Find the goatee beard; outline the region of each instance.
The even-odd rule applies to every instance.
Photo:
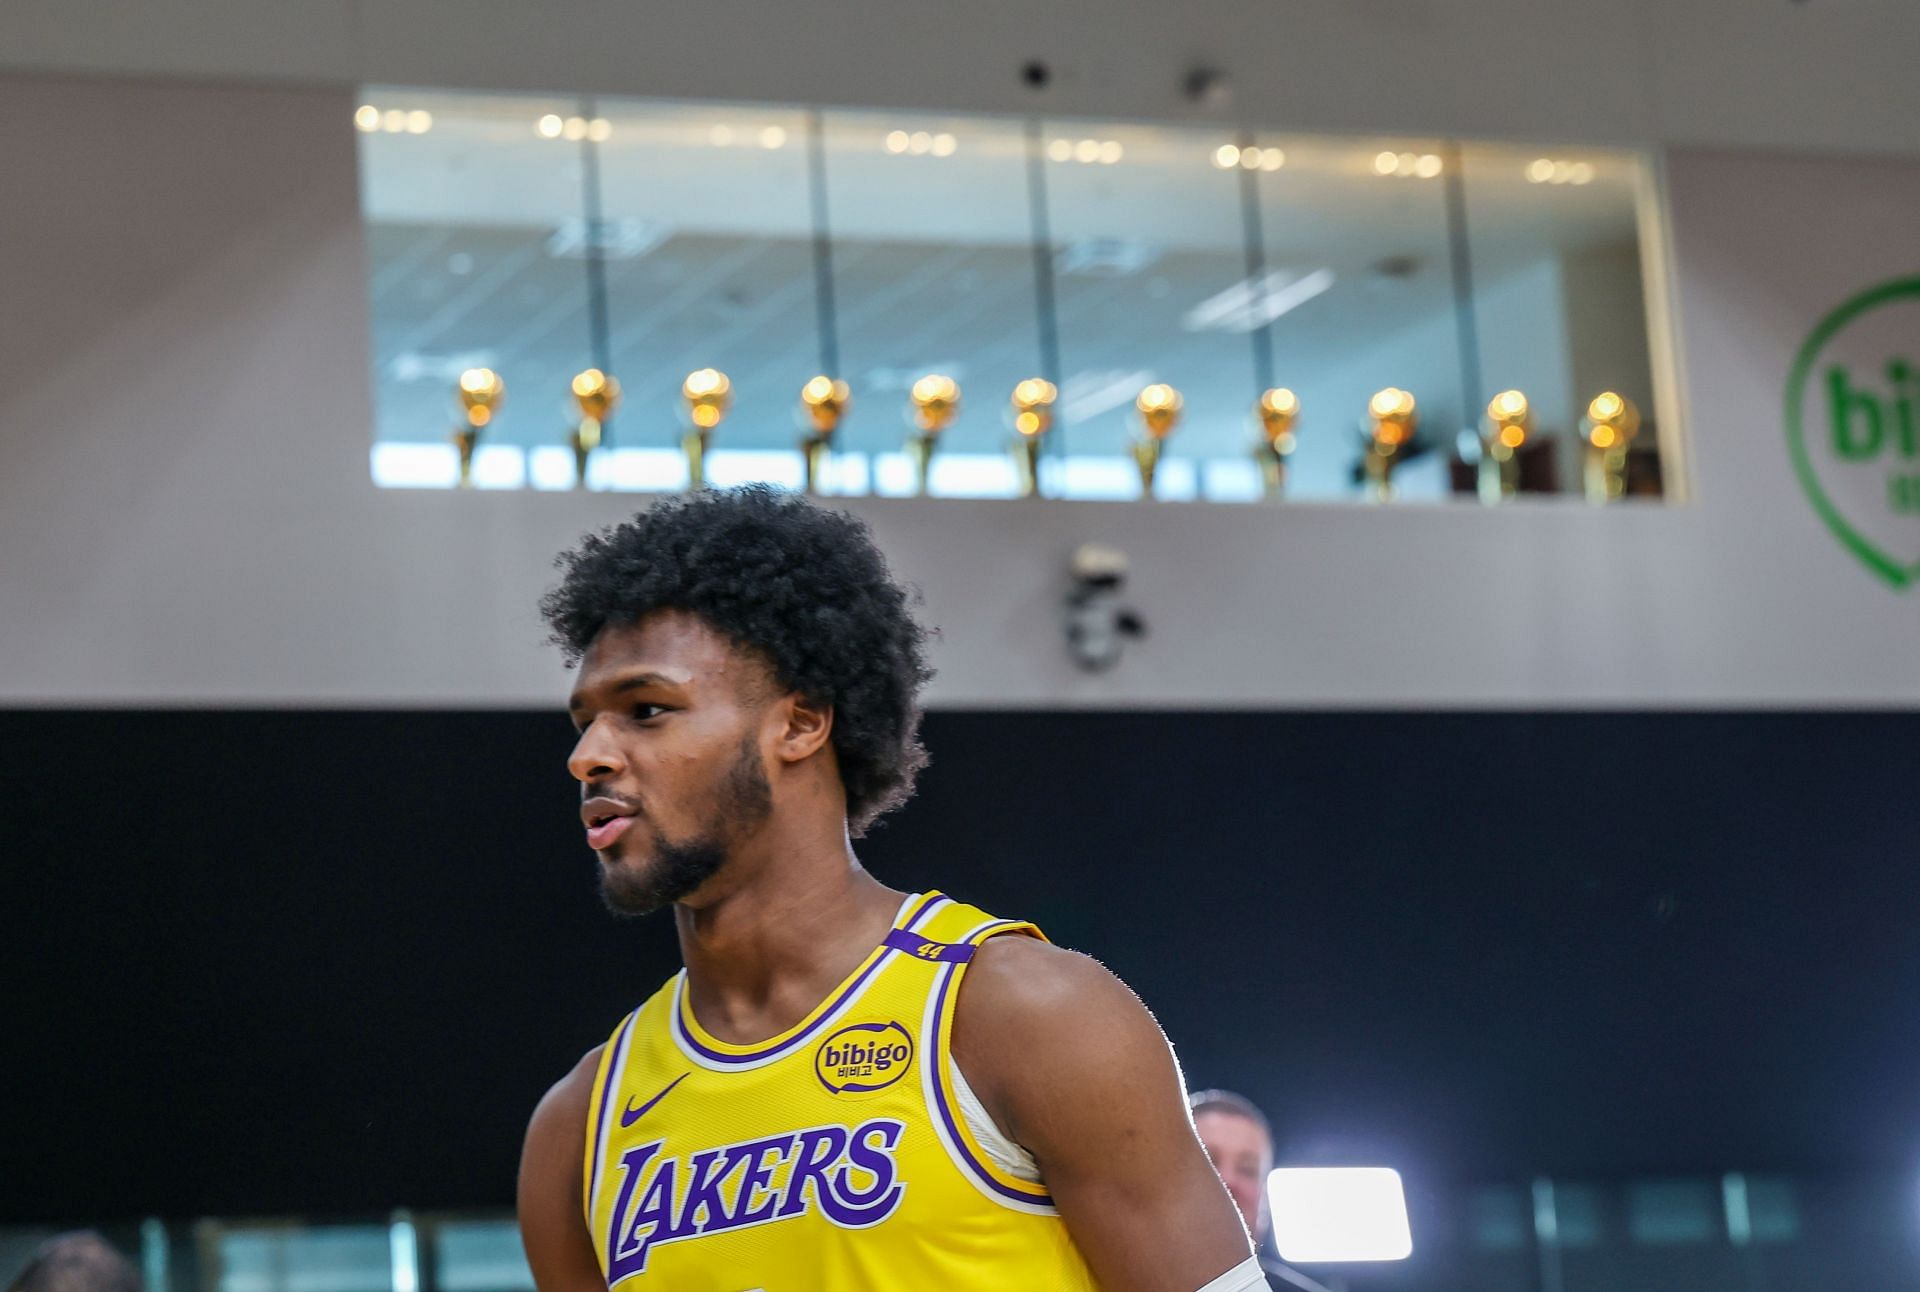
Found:
[[[685,840],[658,839],[652,863],[636,874],[618,865],[603,864],[600,869],[600,892],[604,905],[614,914],[628,919],[647,915],[684,899],[729,863],[735,843],[758,828],[772,812],[771,791],[751,732],[715,795],[714,809],[700,832]]]

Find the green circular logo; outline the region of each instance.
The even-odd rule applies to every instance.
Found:
[[[1823,521],[1848,550],[1893,587],[1904,588],[1920,581],[1920,275],[1882,283],[1847,300],[1823,318],[1796,355],[1788,380],[1785,411],[1789,448],[1800,483]]]

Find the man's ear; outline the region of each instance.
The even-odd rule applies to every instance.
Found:
[[[831,705],[818,704],[797,693],[791,693],[782,700],[780,707],[783,728],[779,737],[778,754],[785,761],[798,762],[814,754],[830,740],[834,715]]]

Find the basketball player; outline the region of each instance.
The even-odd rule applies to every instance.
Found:
[[[541,1292],[621,1286],[695,1292],[1017,1289],[1035,1292],[1237,1292],[1264,1287],[1241,1220],[1193,1132],[1175,1059],[1140,1000],[1093,959],[1049,945],[1031,923],[994,918],[945,894],[891,891],[863,869],[849,842],[909,796],[925,755],[917,739],[924,636],[861,523],[757,486],[665,502],[563,555],[564,579],[541,608],[578,676],[570,707],[579,738],[569,761],[606,904],[623,916],[672,907],[685,968],[635,1009],[540,1101],[526,1136],[518,1190],[525,1251]]]

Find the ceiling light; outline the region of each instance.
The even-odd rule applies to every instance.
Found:
[[[433,119],[430,112],[423,110],[415,110],[407,113],[405,125],[406,132],[412,134],[424,134],[432,129]]]
[[[893,130],[886,135],[883,144],[886,151],[893,154],[905,153],[909,144],[909,137],[906,132],[899,130]]]
[[[355,110],[354,121],[356,128],[362,132],[372,132],[379,129],[381,120],[381,113],[374,105],[361,105]]]
[[[1275,147],[1261,149],[1260,169],[1270,172],[1279,170],[1285,163],[1285,154],[1282,149]]]
[[[951,156],[957,149],[957,140],[955,136],[949,133],[941,133],[934,136],[932,142],[932,151],[934,155],[942,157]]]
[[[570,141],[579,141],[585,138],[587,131],[588,123],[584,118],[576,116],[566,118],[563,124],[563,137]]]
[[[916,131],[909,138],[909,151],[915,155],[924,155],[931,151],[933,141],[931,133],[924,131]]]
[[[1225,144],[1216,149],[1211,156],[1212,164],[1218,169],[1230,169],[1239,163],[1240,149],[1234,144]]]
[[[1578,185],[1584,185],[1592,182],[1596,175],[1596,169],[1591,163],[1583,162],[1575,162],[1569,168],[1569,182]]]
[[[1379,175],[1384,176],[1392,175],[1395,171],[1398,163],[1398,158],[1395,153],[1388,151],[1382,151],[1375,155],[1372,163],[1374,172]]]
[[[611,132],[611,124],[608,119],[596,117],[588,122],[587,131],[587,138],[594,142],[604,142],[610,138]]]
[[[1529,163],[1525,169],[1525,176],[1530,183],[1539,184],[1549,182],[1553,177],[1555,168],[1552,160],[1547,158],[1539,158]]]
[[[768,126],[760,132],[759,140],[762,147],[769,150],[774,150],[783,147],[787,139],[787,131],[781,126]]]
[[[381,114],[381,128],[388,133],[400,133],[405,131],[407,119],[407,113],[398,109],[389,109]]]
[[[1102,143],[1099,150],[1098,159],[1102,164],[1115,164],[1120,161],[1123,155],[1123,146],[1117,141],[1108,140]]]
[[[709,131],[709,138],[712,145],[716,147],[728,147],[733,143],[734,135],[732,128],[726,125],[716,125]]]
[[[1100,149],[1099,141],[1091,139],[1082,139],[1074,147],[1074,155],[1077,160],[1084,163],[1091,163],[1097,160]]]
[[[560,137],[564,126],[563,119],[556,114],[546,114],[539,118],[536,124],[536,132],[544,138],[553,139]]]
[[[1239,161],[1241,167],[1248,170],[1258,169],[1261,162],[1261,150],[1254,147],[1246,147],[1241,150]]]
[[[1063,139],[1055,139],[1050,142],[1047,149],[1048,155],[1052,160],[1062,162],[1069,160],[1073,153],[1073,146],[1070,141]]]
[[[1242,280],[1193,307],[1182,317],[1181,326],[1186,331],[1212,330],[1241,333],[1253,332],[1330,289],[1337,278],[1331,269],[1322,268],[1301,276],[1289,270],[1276,270],[1256,279]]]
[[[1442,159],[1436,154],[1425,154],[1418,157],[1415,164],[1415,173],[1421,178],[1432,178],[1441,174],[1443,168]]]

